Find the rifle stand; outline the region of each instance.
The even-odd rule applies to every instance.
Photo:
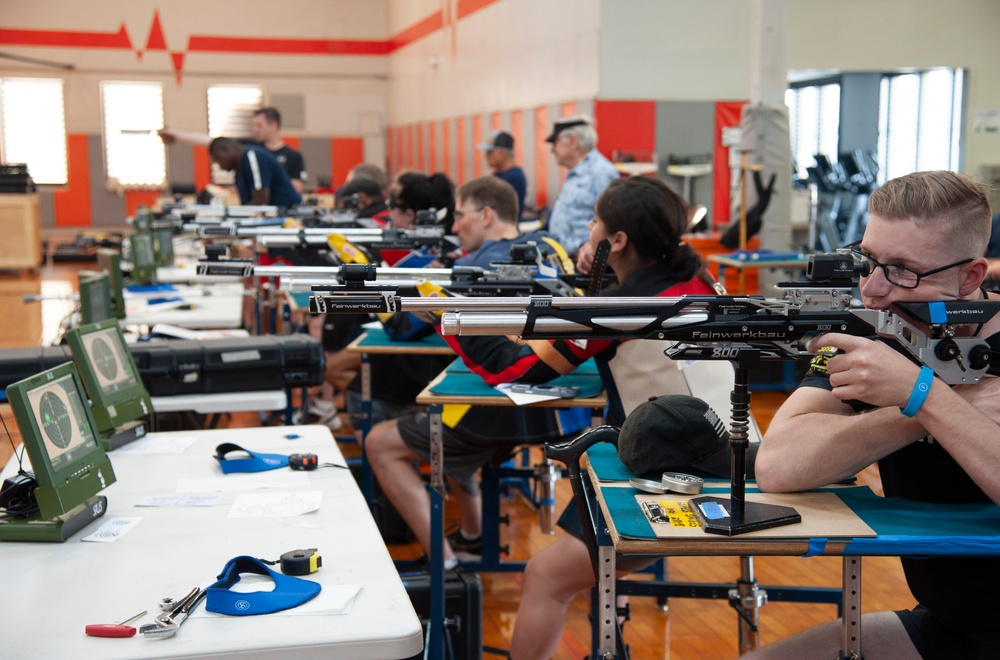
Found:
[[[700,497],[691,499],[693,510],[706,531],[710,533],[731,536],[753,531],[801,522],[801,517],[794,508],[783,506],[751,502],[746,502],[745,491],[746,456],[750,409],[749,370],[760,363],[759,349],[741,349],[735,361],[735,384],[731,394],[732,418],[730,444],[732,452],[731,479],[731,494],[729,499],[717,497]]]

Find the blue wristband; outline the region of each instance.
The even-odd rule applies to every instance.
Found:
[[[909,398],[905,408],[900,409],[902,414],[911,418],[915,416],[925,401],[930,391],[934,376],[933,370],[927,366],[923,366],[917,379]]]

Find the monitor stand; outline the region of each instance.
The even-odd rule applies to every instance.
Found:
[[[128,443],[143,437],[148,433],[148,423],[144,420],[134,420],[125,423],[101,435],[100,441],[102,448],[106,451],[111,451]]]
[[[102,495],[92,497],[63,515],[50,519],[43,519],[38,516],[25,518],[0,520],[0,541],[59,542],[63,542],[92,522],[105,514],[107,507],[107,498]]]

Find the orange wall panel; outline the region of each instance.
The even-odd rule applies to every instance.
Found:
[[[126,217],[134,217],[137,206],[143,206],[152,207],[158,199],[162,196],[162,192],[158,190],[133,190],[125,192]]]
[[[88,154],[88,136],[84,134],[67,134],[67,170],[68,182],[65,188],[53,192],[55,226],[60,227],[86,227],[92,225],[91,210],[90,178]]]
[[[536,193],[535,206],[537,210],[548,205],[547,189],[548,171],[547,173],[549,145],[545,140],[550,130],[547,106],[540,106],[535,109],[534,115],[535,125],[535,142],[533,150],[535,161],[535,175]],[[527,150],[524,157],[527,157]]]
[[[596,128],[599,135],[598,148],[607,158],[611,159],[615,150],[625,150],[655,152],[656,148],[656,103],[652,101],[596,101],[594,106]]]
[[[331,182],[335,188],[341,185],[346,179],[349,171],[355,166],[364,162],[364,148],[363,139],[359,137],[333,137],[331,141]]]
[[[282,135],[281,137],[282,141],[286,143],[290,147],[296,150],[300,150],[300,138],[296,136],[290,136]]]
[[[451,120],[442,120],[441,125],[441,148],[442,160],[441,169],[454,183],[455,177],[450,154],[450,134]]]
[[[730,182],[729,149],[722,145],[722,132],[724,128],[739,125],[742,108],[747,102],[717,102],[715,108],[715,127],[713,169],[713,217],[712,221],[714,226],[724,225],[730,223]]]
[[[466,163],[467,153],[466,155],[465,135],[466,117],[457,117],[456,144],[456,151],[457,169],[454,181],[455,185],[462,185],[465,181]]]
[[[437,138],[437,132],[438,124],[434,120],[428,123],[429,138],[428,136],[429,166],[429,171],[433,173],[439,171],[438,166],[438,160],[437,156],[440,144]]]
[[[206,187],[211,181],[211,162],[207,146],[198,145],[193,147],[193,171],[196,189],[200,191]]]
[[[477,114],[472,117],[472,142],[470,151],[473,162],[473,177],[479,177],[483,175],[484,156],[478,150],[477,145],[486,141],[483,134],[483,128],[482,115]]]

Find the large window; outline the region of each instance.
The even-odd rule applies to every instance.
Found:
[[[104,140],[107,176],[123,188],[162,188],[166,180],[165,148],[156,131],[163,126],[163,89],[161,83],[135,82],[103,82],[101,86],[104,121]]]
[[[67,184],[67,151],[64,112],[63,81],[59,79],[0,78],[0,122],[2,126],[2,161],[10,163],[27,163],[30,174],[35,182],[41,184]]]
[[[964,78],[962,70],[936,69],[931,71],[886,75],[881,80],[879,111],[879,140],[878,151],[880,183],[892,178],[919,170],[959,170],[963,86]]]
[[[814,154],[823,154],[835,161],[838,153],[840,118],[840,84],[834,81],[818,84],[807,84],[787,89],[785,98],[789,111],[789,122],[792,156],[797,176],[804,179],[807,175],[806,168],[814,165]]]
[[[253,115],[263,104],[263,89],[259,86],[216,85],[208,88],[207,104],[209,136],[214,137],[247,138],[252,136],[251,124]],[[213,161],[211,178],[214,183],[225,185],[234,183],[234,173],[221,171]]]

